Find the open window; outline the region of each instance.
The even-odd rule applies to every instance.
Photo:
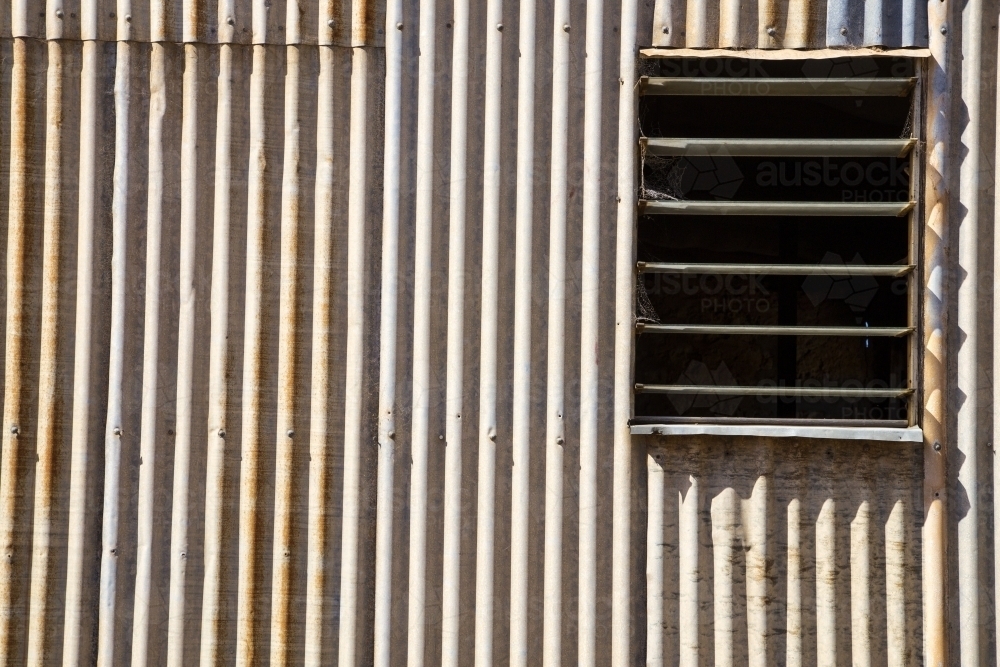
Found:
[[[637,240],[637,313],[635,359],[635,423],[742,423],[904,427],[916,424],[920,202],[920,140],[921,122],[919,61],[903,58],[862,57],[831,60],[757,61],[735,58],[652,58],[644,60],[640,105],[640,153],[642,162]]]

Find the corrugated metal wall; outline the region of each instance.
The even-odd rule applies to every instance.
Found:
[[[927,47],[927,5],[916,0],[882,0],[859,2],[852,0],[790,0],[783,2],[771,0],[724,0],[712,1],[656,0],[653,22],[652,45],[659,47],[762,49],[790,48],[803,49],[874,47]]]
[[[8,219],[0,296],[5,341],[0,496],[0,658],[3,664],[396,664],[683,664],[995,664],[992,445],[992,284],[969,257],[992,252],[992,216],[997,7],[933,2],[928,229],[936,263],[926,282],[942,326],[924,337],[944,379],[926,399],[926,448],[858,442],[658,439],[628,436],[632,316],[633,128],[634,45],[716,46],[715,37],[692,42],[692,16],[771,16],[818,16],[806,38],[756,38],[765,19],[737,21],[739,38],[720,46],[920,46],[921,4],[865,5],[863,24],[852,9],[845,43],[830,37],[832,5],[688,4],[551,0],[308,2],[14,2],[0,8],[0,219]],[[940,533],[950,545],[938,571],[928,524],[945,495],[951,501]],[[936,603],[938,579],[947,580],[947,607]],[[934,637],[948,628],[949,657]]]

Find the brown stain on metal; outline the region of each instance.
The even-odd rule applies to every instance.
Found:
[[[19,473],[21,453],[20,434],[27,433],[28,425],[20,423],[24,394],[22,390],[25,305],[25,279],[27,252],[27,227],[29,220],[29,130],[32,111],[28,88],[28,39],[16,38],[13,44],[14,59],[11,88],[11,107],[10,188],[10,204],[8,222],[7,275],[6,355],[2,434],[3,446],[0,456],[0,656],[18,655],[16,631],[18,612],[15,606],[15,573],[25,554],[22,546],[17,543],[16,519],[20,508],[22,477]]]
[[[780,25],[780,13],[778,0],[758,0],[758,44],[759,48],[779,48],[783,45],[781,41],[782,33]]]
[[[198,42],[203,32],[203,19],[199,0],[185,0],[184,5],[185,13],[182,28],[184,41],[191,41]]]
[[[374,2],[371,0],[353,0],[352,7],[352,23],[353,29],[352,46],[366,46],[371,44],[374,33]]]
[[[46,95],[47,108],[42,296],[41,343],[39,370],[39,394],[34,529],[33,534],[27,664],[47,664],[46,631],[53,621],[49,604],[53,561],[51,551],[56,434],[58,329],[62,211],[62,178],[63,72],[62,43],[51,40],[48,44],[49,64]]]

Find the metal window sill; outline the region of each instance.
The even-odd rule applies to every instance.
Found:
[[[697,435],[740,436],[832,439],[919,443],[923,442],[922,430],[916,426],[904,428],[892,427],[869,427],[805,425],[727,424],[635,424],[630,426],[631,435],[693,436]]]

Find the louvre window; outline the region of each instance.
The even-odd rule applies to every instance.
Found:
[[[908,59],[868,57],[849,59],[762,62],[739,59],[649,59],[643,62],[640,108],[642,169],[637,240],[637,314],[635,359],[636,421],[764,423],[830,419],[848,425],[909,426],[914,422],[920,191],[920,68]]]

